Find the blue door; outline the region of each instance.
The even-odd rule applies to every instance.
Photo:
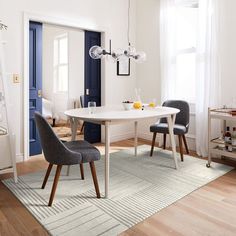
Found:
[[[42,150],[34,119],[34,115],[35,111],[42,113],[42,56],[42,24],[37,22],[30,22],[29,29],[29,136],[30,156],[40,154],[42,153]]]
[[[85,92],[85,107],[87,107],[89,101],[95,101],[97,106],[101,106],[101,60],[96,60],[92,59],[89,55],[89,50],[92,46],[96,45],[100,46],[101,44],[101,33],[97,32],[85,31],[85,81],[84,85],[85,89],[84,94]],[[84,139],[91,143],[101,142],[101,126],[99,125],[93,124],[86,122],[85,121],[84,134]]]

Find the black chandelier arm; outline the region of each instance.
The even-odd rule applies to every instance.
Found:
[[[109,42],[109,51],[107,51],[104,49],[103,48],[102,55],[112,55],[112,54],[111,50],[112,52],[111,46],[112,48],[112,43],[110,39]]]
[[[102,51],[102,55],[111,55],[111,52],[107,52],[104,48]]]

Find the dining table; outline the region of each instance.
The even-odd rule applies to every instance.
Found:
[[[76,139],[79,121],[81,120],[87,122],[103,125],[105,126],[105,198],[109,197],[110,156],[110,126],[119,124],[130,123],[130,122],[134,123],[134,155],[137,156],[138,136],[138,122],[144,120],[152,118],[156,118],[156,122],[161,118],[166,118],[168,125],[171,146],[173,159],[176,169],[178,169],[178,164],[176,152],[176,145],[174,135],[174,129],[173,131],[176,115],[178,112],[179,114],[179,109],[168,107],[164,107],[158,106],[153,108],[149,107],[145,107],[144,109],[136,109],[126,110],[121,106],[103,106],[99,107],[96,107],[92,113],[90,108],[81,108],[73,109],[65,111],[65,114],[70,120],[72,135],[72,141]],[[68,168],[68,175],[69,173],[69,166]]]

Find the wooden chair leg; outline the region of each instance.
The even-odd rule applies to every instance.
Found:
[[[90,165],[91,172],[93,179],[94,184],[97,197],[98,198],[100,198],[100,192],[97,178],[95,166],[94,161],[93,161],[89,163]]]
[[[53,122],[52,127],[55,127],[56,123],[55,125],[56,120],[57,119],[53,118]]]
[[[83,123],[80,130],[80,134],[82,134],[84,129],[84,121]]]
[[[46,174],[44,178],[44,180],[41,188],[44,189],[45,187],[49,176],[52,168],[53,166],[53,164],[49,164]]]
[[[185,135],[181,136],[183,137],[184,145],[185,145],[186,153],[189,154],[189,151],[186,139]]]
[[[51,192],[50,198],[49,201],[48,206],[52,206],[52,204],[55,194],[58,182],[60,176],[61,168],[62,170],[62,165],[57,165],[56,173],[54,179],[53,186]]]
[[[182,136],[180,135],[178,135],[179,141],[179,146],[181,158],[182,163],[183,161],[183,153],[182,140]]]
[[[83,163],[80,164],[80,165],[81,179],[84,180],[84,172]]]
[[[163,134],[163,149],[166,149],[166,134]]]
[[[152,146],[151,147],[150,156],[154,155],[153,154],[154,146],[155,146],[156,134],[158,133],[154,132],[153,135]]]

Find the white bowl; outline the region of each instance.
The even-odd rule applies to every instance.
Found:
[[[133,107],[133,103],[122,103],[125,110],[131,110]]]

